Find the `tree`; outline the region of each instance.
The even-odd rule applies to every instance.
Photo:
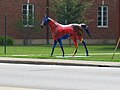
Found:
[[[94,0],[51,0],[52,2],[51,10],[54,12],[56,19],[57,17],[58,22],[63,24],[76,23],[87,22],[86,18],[85,17],[86,10],[92,5],[93,1]]]
[[[30,45],[31,44],[32,36],[33,35],[37,33],[41,30],[39,21],[37,21],[39,20],[35,18],[34,20],[32,19],[29,21],[33,22],[32,25],[33,26],[26,26],[24,25],[24,21],[22,20],[16,21],[15,26],[17,29],[18,30],[20,30],[23,36],[23,45]]]

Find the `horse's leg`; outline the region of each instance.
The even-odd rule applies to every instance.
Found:
[[[60,45],[63,55],[64,58],[64,54],[65,54],[62,42],[62,39],[58,39],[58,41]]]
[[[88,51],[86,44],[83,39],[79,41],[83,42],[82,43],[86,51],[86,56],[89,56]]]
[[[52,48],[51,56],[51,58],[54,52],[54,50],[57,44],[57,40],[54,40],[54,44]]]
[[[77,38],[74,38],[73,41],[75,46],[75,50],[74,51],[73,56],[77,53],[78,45]]]

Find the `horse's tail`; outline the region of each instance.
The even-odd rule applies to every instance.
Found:
[[[79,25],[81,26],[80,27],[84,29],[88,35],[90,38],[91,36],[91,35],[89,31],[89,27],[85,24],[83,23]]]

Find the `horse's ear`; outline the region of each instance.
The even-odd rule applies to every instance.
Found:
[[[48,18],[49,16],[48,17],[45,13],[44,17]]]
[[[46,17],[46,14],[44,14],[44,17]]]

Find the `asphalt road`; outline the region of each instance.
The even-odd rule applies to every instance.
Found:
[[[29,88],[33,89],[44,90],[120,90],[120,68],[115,68],[97,67],[89,67],[71,66],[65,66],[47,65],[35,65],[9,64],[0,64],[0,86],[9,87]]]

